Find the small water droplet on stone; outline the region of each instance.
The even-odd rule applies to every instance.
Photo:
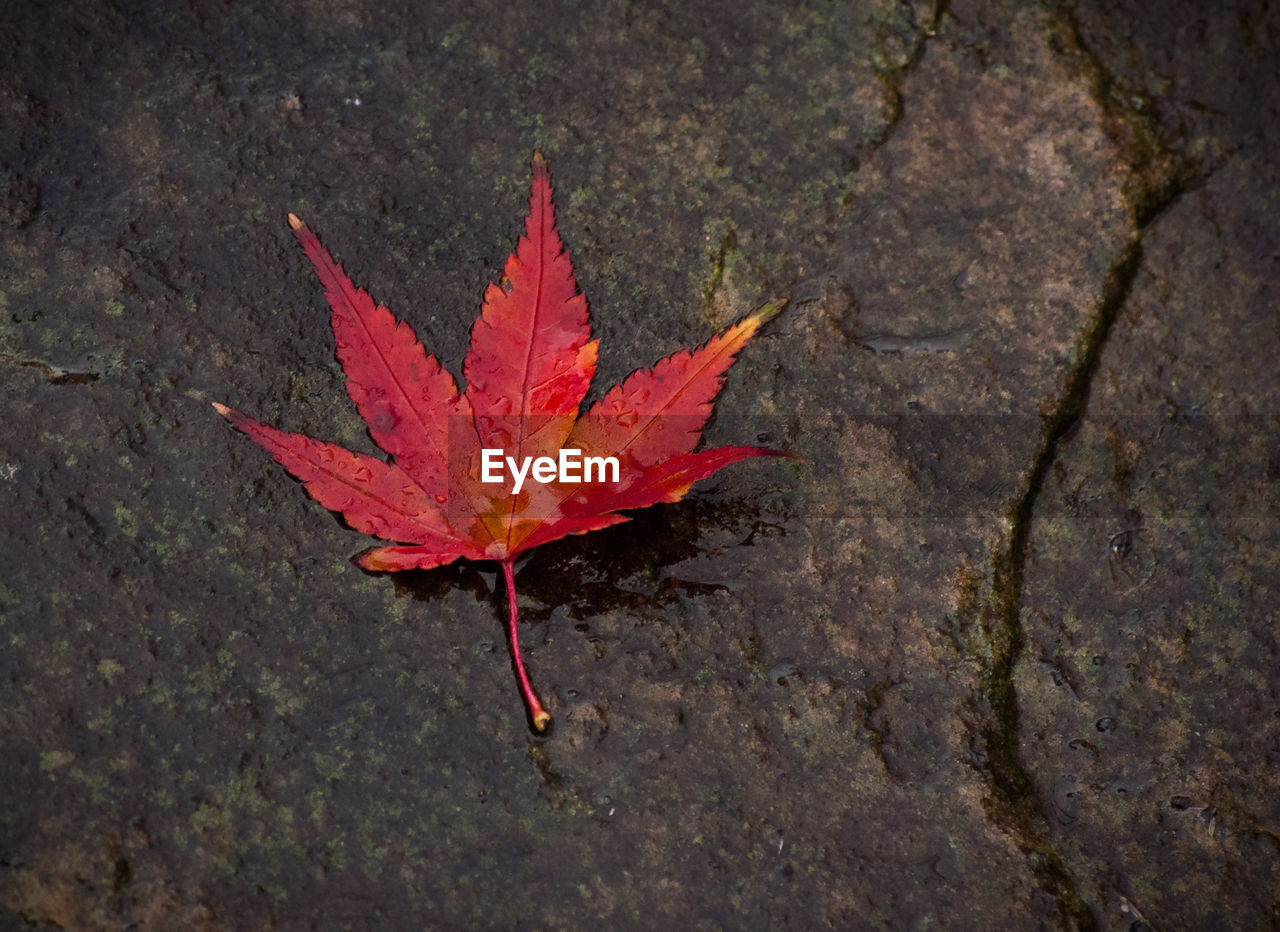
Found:
[[[769,682],[779,685],[786,685],[789,678],[797,676],[801,673],[800,667],[793,661],[789,659],[783,659],[769,669],[768,676]]]

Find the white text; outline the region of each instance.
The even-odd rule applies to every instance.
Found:
[[[504,462],[514,479],[513,494],[519,494],[527,477],[543,484],[554,482],[564,483],[619,482],[620,466],[617,457],[582,456],[582,450],[570,448],[560,449],[558,460],[547,456],[525,458],[518,464],[513,456],[504,456],[503,449],[482,449],[481,482],[490,484],[503,482]]]

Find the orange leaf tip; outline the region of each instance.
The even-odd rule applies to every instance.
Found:
[[[751,315],[758,323],[758,325],[762,325],[775,317],[785,308],[788,303],[788,299],[783,298],[776,301],[771,301],[760,308]]]
[[[213,402],[212,406],[219,414],[225,418],[230,418],[231,414],[231,408],[217,402]]]
[[[291,228],[296,232],[302,229],[306,226],[304,222],[293,213],[288,213],[288,221]]]

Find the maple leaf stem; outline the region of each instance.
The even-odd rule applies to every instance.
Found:
[[[546,712],[533,688],[523,663],[518,640],[518,618],[513,562],[504,559],[501,563],[507,590],[509,606],[509,620],[508,625],[511,648],[518,679],[536,731],[543,733],[551,722],[551,715]]]

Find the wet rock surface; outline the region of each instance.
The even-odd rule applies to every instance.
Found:
[[[1152,10],[1139,4],[885,3],[778,10],[774,4],[461,6],[422,12],[355,3],[281,7],[13,7],[0,31],[0,164],[0,485],[7,497],[0,582],[0,913],[7,923],[77,928],[736,927],[1255,929],[1280,922],[1280,634],[1280,388],[1277,13],[1263,4]],[[368,540],[338,524],[208,407],[217,399],[277,425],[373,452],[341,383],[319,290],[283,223],[289,209],[306,218],[356,280],[408,321],[456,375],[476,309],[518,232],[533,148],[551,160],[562,231],[603,344],[596,390],[777,296],[791,303],[732,371],[710,438],[786,445],[805,462],[743,464],[623,526],[542,547],[518,568],[526,658],[557,723],[546,739],[529,735],[503,640],[501,583],[484,563],[379,578],[347,562]]]

